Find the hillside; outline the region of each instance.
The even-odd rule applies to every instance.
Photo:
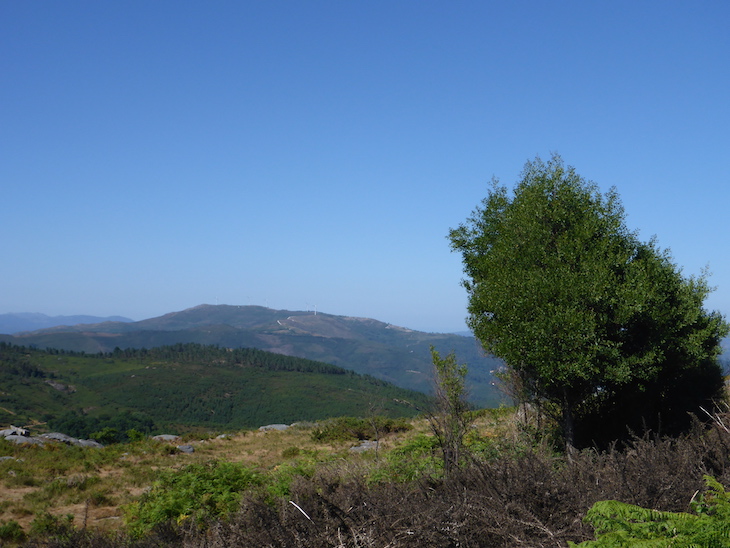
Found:
[[[319,362],[269,353],[253,349],[229,350],[190,344],[144,350],[117,351],[109,354],[95,355],[33,350],[0,343],[0,425],[48,423],[70,435],[83,435],[73,430],[81,423],[94,424],[92,431],[117,424],[119,415],[125,417],[121,429],[135,428],[139,430],[168,427],[177,430],[195,428],[228,429],[254,428],[266,424],[318,420],[335,416],[366,416],[375,412],[388,416],[412,416],[428,404],[423,394],[402,389],[379,380]]]
[[[0,340],[20,345],[91,353],[110,352],[117,348],[149,348],[180,343],[193,343],[231,348],[252,348],[324,362],[390,382],[398,386],[428,393],[432,388],[431,344],[444,355],[455,350],[458,361],[469,365],[470,399],[479,406],[497,406],[504,398],[494,385],[496,380],[491,372],[501,365],[498,360],[484,356],[475,338],[450,334],[426,333],[395,326],[372,319],[298,311],[276,310],[257,306],[201,305],[196,307],[137,322],[109,322],[50,328],[29,333],[0,336]]]

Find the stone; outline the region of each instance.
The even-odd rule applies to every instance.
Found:
[[[180,438],[180,436],[167,434],[163,434],[161,435],[157,435],[152,437],[153,440],[162,441],[178,441]]]
[[[75,438],[62,433],[53,432],[55,433],[47,433],[39,435],[38,437],[46,440],[59,442],[71,445],[83,447],[102,448],[102,444],[94,440],[84,440]]]
[[[272,424],[264,426],[263,426],[259,428],[259,431],[264,431],[262,432],[271,431],[281,431],[285,430],[289,428],[289,425],[285,424]]]
[[[29,433],[28,430],[19,427],[11,426],[7,429],[0,430],[0,437],[7,437],[13,435],[21,436],[25,437],[29,437]]]
[[[68,444],[74,444],[74,442],[78,441],[77,439],[62,433],[52,432],[54,433],[48,433],[40,434],[38,437],[49,440],[62,442]]]
[[[359,445],[350,448],[350,452],[358,453],[376,449],[378,445],[378,441],[366,440],[362,440]]]
[[[48,379],[44,382],[49,385],[53,388],[59,391],[70,394],[76,392],[76,388],[72,385],[68,385]]]
[[[99,448],[105,447],[100,443],[94,440],[84,439],[78,439],[72,444],[80,447]]]
[[[184,453],[188,453],[189,454],[194,452],[194,447],[190,445],[180,445],[176,448],[180,451]]]
[[[44,445],[44,440],[40,438],[29,437],[25,436],[13,435],[5,436],[5,440],[18,445],[28,444],[29,445]]]

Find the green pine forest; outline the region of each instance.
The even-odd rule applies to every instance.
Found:
[[[45,430],[59,431],[75,437],[86,437],[105,428],[123,432],[132,429],[145,434],[202,430],[221,431],[254,428],[268,424],[319,420],[330,417],[379,415],[393,417],[413,416],[428,405],[428,397],[418,392],[402,389],[383,381],[324,363],[251,349],[228,349],[197,344],[179,344],[150,349],[117,349],[109,353],[88,354],[49,349],[41,350],[0,343],[0,424],[39,425]]]

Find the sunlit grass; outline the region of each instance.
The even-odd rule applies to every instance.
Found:
[[[74,526],[107,529],[120,528],[124,524],[122,507],[139,500],[144,493],[150,490],[163,470],[182,470],[186,465],[222,461],[236,463],[266,474],[269,479],[268,488],[272,496],[284,496],[292,479],[298,475],[310,475],[319,470],[345,478],[368,477],[386,479],[396,472],[385,470],[400,457],[386,457],[395,449],[411,443],[419,437],[430,435],[428,422],[423,419],[413,419],[410,431],[393,433],[382,437],[377,451],[354,453],[349,449],[358,444],[356,440],[321,442],[314,439],[312,425],[293,426],[283,431],[239,431],[224,436],[186,436],[183,440],[171,443],[159,442],[150,439],[96,449],[49,443],[44,446],[17,446],[0,439],[0,455],[15,457],[0,462],[0,524],[16,520],[27,532],[33,519],[46,512],[58,516],[72,515]],[[483,440],[498,435],[506,435],[513,429],[511,412],[481,412],[475,423],[474,435]],[[180,453],[175,446],[182,443],[191,444],[195,449],[193,454]]]

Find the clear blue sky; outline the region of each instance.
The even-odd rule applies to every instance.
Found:
[[[557,152],[582,175],[606,190],[614,185],[623,199],[629,227],[667,247],[686,275],[697,274],[708,264],[717,289],[706,305],[730,314],[730,3],[657,1],[566,2],[205,1],[0,2],[0,183],[2,191],[0,282],[0,312],[123,315],[139,320],[205,303],[248,304],[367,317],[426,331],[463,330],[466,302],[459,256],[450,252],[446,235],[484,199],[492,175],[512,186],[527,160]]]

